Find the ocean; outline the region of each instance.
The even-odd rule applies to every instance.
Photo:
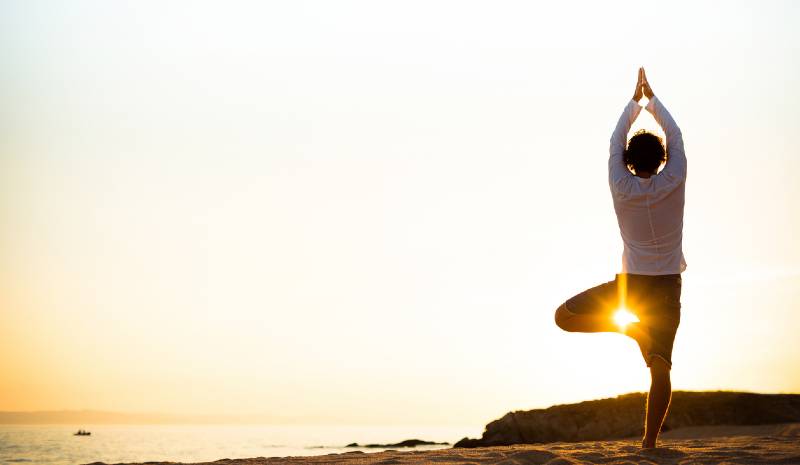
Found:
[[[345,448],[346,444],[396,443],[406,439],[420,439],[428,441],[453,443],[465,436],[479,437],[484,426],[417,426],[261,425],[0,425],[0,464],[73,465],[100,461],[108,463],[158,461],[193,462],[233,458],[288,456],[309,456],[352,451],[377,452],[386,449],[360,448]],[[450,446],[420,446],[412,450],[427,450],[451,447]],[[73,436],[78,429],[90,430],[92,436]]]

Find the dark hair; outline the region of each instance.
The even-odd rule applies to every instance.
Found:
[[[666,160],[666,152],[661,138],[643,129],[636,132],[628,142],[628,146],[623,155],[625,164],[636,173],[647,172],[655,174],[661,163]]]

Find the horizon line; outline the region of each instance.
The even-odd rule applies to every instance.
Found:
[[[27,425],[66,424],[84,423],[89,424],[212,424],[285,425],[300,424],[377,425],[375,421],[343,421],[339,419],[319,416],[313,417],[288,417],[265,413],[245,413],[241,414],[225,413],[180,413],[158,412],[130,412],[85,408],[81,409],[33,410],[0,410],[0,425],[29,424]],[[800,394],[800,392],[758,392],[742,390],[719,389],[713,390],[679,390],[673,392],[728,392],[770,395]],[[609,399],[645,393],[637,391],[619,394],[615,396],[577,401],[572,403]],[[390,423],[380,423],[387,424],[429,425],[433,424],[446,425],[452,424],[426,421]],[[550,406],[523,410],[545,409],[560,405],[567,405],[571,403],[557,403]]]

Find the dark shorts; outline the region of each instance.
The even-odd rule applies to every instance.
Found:
[[[638,317],[641,326],[651,338],[650,348],[643,355],[648,366],[653,356],[663,359],[670,365],[674,339],[680,320],[680,300],[682,280],[680,274],[654,276],[630,274],[617,274],[614,281],[605,283],[587,290],[567,300],[565,304],[568,311],[577,314],[608,314],[609,319],[622,306]]]

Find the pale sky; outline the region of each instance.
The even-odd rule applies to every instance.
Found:
[[[610,279],[619,271],[622,246],[607,184],[608,141],[617,118],[632,94],[639,65],[683,131],[689,164],[684,240],[688,268],[684,276],[682,320],[674,348],[673,389],[800,392],[800,240],[798,169],[800,116],[800,6],[795,2],[583,2],[87,2],[40,2],[3,1],[0,16],[0,410],[97,409],[131,412],[269,414],[277,420],[482,425],[506,412],[647,390],[650,378],[634,342],[617,335],[564,334],[553,323],[553,310],[569,296]],[[636,127],[656,128],[644,111]]]

